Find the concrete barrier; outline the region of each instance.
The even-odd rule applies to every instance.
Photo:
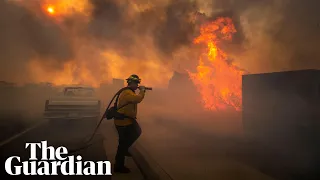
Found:
[[[135,143],[130,149],[130,152],[136,164],[140,170],[146,180],[172,180],[172,179],[168,173],[158,164],[156,162],[139,143]]]

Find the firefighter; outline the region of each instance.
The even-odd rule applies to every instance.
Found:
[[[130,173],[130,169],[125,166],[125,157],[132,157],[128,151],[129,147],[138,139],[141,134],[141,129],[139,125],[136,120],[137,110],[137,104],[141,102],[144,98],[146,89],[144,86],[139,86],[141,80],[138,75],[133,74],[126,80],[128,85],[128,89],[122,91],[119,97],[118,103],[118,107],[125,105],[125,106],[117,111],[117,112],[126,116],[128,118],[119,119],[115,118],[114,120],[115,126],[117,130],[119,139],[117,152],[115,159],[114,172],[123,173]],[[135,94],[135,90],[140,89],[139,94]]]

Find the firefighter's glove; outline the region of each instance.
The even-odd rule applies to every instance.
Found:
[[[146,87],[144,86],[139,86],[139,90],[142,91],[146,92],[144,91],[146,91]]]

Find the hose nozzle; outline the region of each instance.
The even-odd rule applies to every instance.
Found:
[[[152,90],[152,87],[148,87],[144,86],[145,90]]]

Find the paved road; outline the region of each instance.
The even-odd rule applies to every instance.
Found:
[[[85,143],[83,142],[90,136],[94,129],[96,124],[95,120],[89,121],[73,122],[64,122],[54,123],[44,122],[35,128],[1,146],[0,150],[1,152],[1,159],[3,163],[10,156],[19,155],[21,159],[25,159],[29,158],[30,152],[28,149],[25,149],[25,142],[39,142],[44,140],[48,141],[48,145],[53,145],[54,147],[63,146],[67,147],[69,151],[78,147],[82,147]],[[101,136],[97,135],[93,141],[93,145],[74,154],[81,155],[84,160],[91,160],[95,161],[108,160],[105,152],[103,146],[103,140]],[[97,177],[105,180],[111,179],[111,176],[101,176]],[[76,178],[84,179],[88,179],[90,176],[80,176]],[[48,177],[42,179],[57,178],[54,176],[48,176]],[[62,179],[69,178],[66,176],[62,177]],[[38,151],[38,156],[41,152]],[[3,171],[4,174],[4,168]]]
[[[175,124],[175,121],[165,120],[161,121],[160,119],[153,121],[149,118],[149,122],[141,122],[144,134],[139,140],[139,144],[142,144],[151,157],[162,167],[164,171],[170,175],[172,179],[179,180],[197,179],[208,180],[216,179],[231,180],[272,180],[275,179],[250,166],[236,160],[231,154],[239,148],[236,141],[228,138],[221,138],[217,137],[195,128],[195,129],[185,124]]]
[[[309,170],[304,168],[299,162],[304,162],[299,157],[288,158],[282,154],[277,153],[264,146],[255,142],[246,141],[241,134],[236,135],[226,136],[230,132],[225,129],[231,126],[231,123],[226,123],[226,126],[222,126],[218,127],[221,131],[226,130],[227,134],[216,134],[218,123],[207,123],[206,125],[196,126],[201,123],[206,124],[201,118],[198,122],[185,119],[181,120],[177,119],[153,118],[143,118],[141,124],[143,131],[143,135],[138,142],[143,145],[146,150],[150,155],[173,179],[178,180],[198,179],[207,180],[215,179],[234,180],[270,180],[274,179],[285,180],[298,180],[302,179],[315,180],[320,179],[318,174]],[[211,133],[208,129],[212,129]]]
[[[254,180],[258,179],[263,180],[272,180],[272,178],[247,164],[243,163],[235,158],[241,158],[244,154],[236,155],[232,153],[237,152],[249,152],[237,144],[236,140],[222,139],[211,135],[187,125],[175,124],[173,120],[154,120],[148,119],[148,122],[140,122],[143,129],[143,135],[138,141],[146,149],[148,154],[175,180],[200,179],[204,180],[209,179],[242,180]],[[91,135],[96,123],[74,122],[55,123],[56,124],[43,123],[36,128],[0,147],[1,156],[3,163],[8,156],[18,155],[24,158],[29,157],[29,151],[24,148],[26,142],[39,142],[46,139],[50,145],[59,146],[66,146],[69,150],[83,146],[82,141]],[[79,152],[84,160],[112,160],[115,154],[116,144],[116,136],[112,125],[112,121],[106,121],[102,124],[101,131],[94,140],[94,144],[88,148]],[[141,180],[143,178],[135,168],[134,173],[134,177],[125,175],[116,177],[112,176],[112,179],[133,179]],[[111,179],[109,176],[101,176],[100,179]],[[80,176],[76,178],[84,179],[90,177]],[[104,151],[104,147],[109,150],[109,153]],[[64,179],[69,177],[65,176],[60,178]],[[273,167],[270,163],[267,167]],[[268,154],[264,157],[268,158]],[[272,163],[280,163],[274,161]],[[56,178],[52,176],[48,178]]]

